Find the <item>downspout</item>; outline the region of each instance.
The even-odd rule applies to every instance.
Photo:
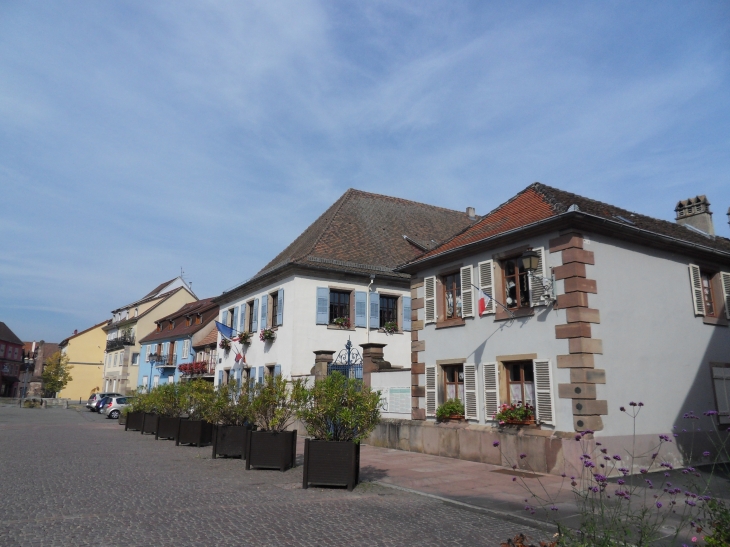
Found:
[[[366,323],[367,339],[367,343],[371,342],[370,341],[370,296],[371,292],[370,289],[373,284],[376,276],[371,274],[367,292],[366,305]]]

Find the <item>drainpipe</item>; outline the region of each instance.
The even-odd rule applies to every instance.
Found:
[[[372,275],[370,277],[370,281],[368,286],[366,302],[366,323],[367,337],[367,341],[369,344],[370,334],[370,297],[371,293],[370,289],[374,282],[376,276]]]

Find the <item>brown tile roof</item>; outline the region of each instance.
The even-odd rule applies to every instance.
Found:
[[[573,205],[581,213],[608,220],[627,229],[633,229],[671,238],[725,252],[730,252],[730,240],[719,236],[713,237],[707,236],[676,223],[649,217],[539,183],[534,183],[518,194],[486,215],[474,225],[464,230],[438,247],[424,253],[412,262],[418,262],[436,256],[472,243],[566,213]]]
[[[405,276],[392,271],[396,266],[414,258],[472,224],[466,213],[398,198],[349,189],[326,211],[297,238],[246,283],[252,281],[288,264],[298,264],[310,267],[369,274],[379,272],[398,277]]]
[[[151,297],[155,295],[166,286],[173,282],[177,277],[162,283],[155,288],[144,296],[142,299],[143,300],[147,298]]]
[[[194,345],[194,348],[198,348],[217,344],[217,340],[218,332],[217,328],[215,328],[210,331],[210,333],[203,338],[200,342]]]
[[[186,304],[176,311],[164,317],[157,320],[156,323],[168,322],[173,319],[175,323],[174,329],[168,330],[165,324],[161,332],[153,331],[142,338],[139,342],[142,343],[158,340],[177,338],[193,334],[201,329],[218,317],[219,308],[218,304],[214,303],[212,298],[208,298]],[[196,315],[202,312],[202,320],[200,324],[193,323],[189,326],[186,326],[185,315]]]
[[[0,322],[0,341],[8,342],[14,344],[24,344],[15,334],[4,322]]]

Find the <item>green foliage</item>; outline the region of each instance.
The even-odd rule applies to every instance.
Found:
[[[63,355],[61,351],[57,351],[46,360],[43,368],[42,377],[44,390],[48,396],[54,396],[59,392],[73,379],[70,373],[73,366],[68,364],[69,360],[67,356]]]
[[[288,382],[281,376],[269,375],[263,384],[256,384],[253,388],[252,399],[250,408],[251,418],[254,423],[260,430],[269,431],[284,431],[293,421],[306,397],[306,389],[303,382],[299,380]]]
[[[436,414],[438,419],[442,420],[456,415],[463,416],[465,411],[463,403],[458,399],[450,399],[438,407]]]
[[[232,382],[225,386],[220,386],[215,390],[212,402],[206,409],[204,413],[204,419],[211,423],[228,426],[240,426],[245,425],[247,421],[250,421],[251,409],[251,393],[249,384],[244,382],[239,389],[237,382]]]
[[[386,334],[394,334],[394,333],[398,332],[398,326],[397,322],[387,322],[383,325],[383,329]]]
[[[157,387],[150,392],[149,396],[151,399],[151,406],[157,414],[167,417],[179,417],[185,413],[186,409],[183,404],[182,395],[185,388],[183,383],[168,383]]]
[[[209,410],[215,398],[215,391],[212,383],[204,380],[199,379],[191,381],[180,383],[180,393],[181,405],[185,412],[191,420],[202,420]]]
[[[306,391],[304,403],[298,413],[299,418],[304,422],[308,434],[318,440],[337,441],[353,441],[358,443],[374,430],[380,419],[380,393],[364,386],[361,380],[349,379],[336,371],[323,380],[317,381],[314,386]]]
[[[138,387],[137,391],[136,391],[130,404],[124,409],[127,413],[132,412],[154,412],[154,398],[152,393],[147,393],[144,388]]]
[[[534,408],[528,404],[523,405],[520,401],[519,403],[506,404],[502,404],[499,411],[495,415],[495,419],[501,423],[507,421],[527,421],[534,418]]]
[[[706,519],[711,528],[711,533],[705,536],[705,543],[707,547],[725,547],[730,544],[730,509],[722,500],[716,499],[711,499],[706,506]]]

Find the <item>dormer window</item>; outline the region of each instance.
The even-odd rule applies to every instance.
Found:
[[[174,327],[174,321],[170,321],[168,324],[168,330],[172,330]]]
[[[202,314],[197,314],[195,318],[195,324],[201,324],[202,322]]]
[[[186,327],[187,327],[191,326],[192,322],[190,316],[186,316],[185,319],[186,323]]]
[[[158,322],[156,332],[162,332],[162,325],[159,323]]]

